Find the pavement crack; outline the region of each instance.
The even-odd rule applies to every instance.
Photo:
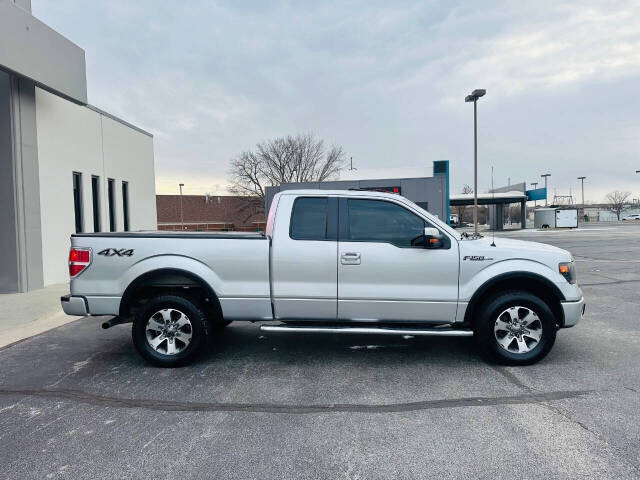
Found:
[[[607,282],[600,282],[584,283],[580,283],[580,287],[584,287],[613,285],[629,283],[635,283],[640,282],[640,279],[632,279],[630,280],[619,280]],[[610,277],[605,277],[608,278]]]
[[[617,455],[620,459],[621,463],[627,463],[635,472],[640,473],[640,469],[633,461],[625,460],[620,450],[620,448],[610,442],[598,433],[589,427],[583,422],[574,418],[560,408],[550,404],[543,404],[542,406],[552,412],[562,417],[569,422],[574,424],[616,452]]]
[[[515,374],[504,367],[490,366],[493,370],[500,374],[510,383],[529,392],[533,392],[537,390],[527,385],[518,378]]]
[[[386,404],[335,404],[297,405],[252,403],[222,403],[188,402],[146,399],[129,399],[97,395],[78,390],[48,389],[0,389],[0,395],[63,399],[74,402],[92,405],[119,408],[137,408],[150,410],[172,412],[235,412],[299,414],[352,412],[357,413],[391,413],[459,407],[481,407],[503,405],[538,404],[556,400],[569,399],[593,393],[593,390],[578,390],[543,392],[528,392],[517,395],[496,397],[470,397],[450,399],[429,400],[414,402]]]

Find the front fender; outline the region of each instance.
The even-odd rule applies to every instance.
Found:
[[[573,291],[575,286],[568,283],[558,272],[553,270],[546,265],[536,261],[525,259],[509,259],[507,260],[498,261],[487,266],[481,265],[479,267],[475,265],[470,265],[462,262],[461,268],[459,290],[459,296],[460,302],[469,302],[475,293],[486,283],[497,277],[512,273],[520,273],[538,276],[554,285],[566,299],[574,298],[575,294]]]

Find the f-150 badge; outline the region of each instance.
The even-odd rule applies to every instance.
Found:
[[[465,256],[464,255],[463,260],[478,261],[486,261],[493,260],[493,258],[482,256]]]

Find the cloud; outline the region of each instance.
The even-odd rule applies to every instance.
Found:
[[[32,0],[35,15],[86,49],[89,101],[154,133],[158,192],[171,191],[176,177],[189,178],[189,193],[201,193],[225,186],[228,159],[270,137],[311,131],[330,144],[341,144],[361,171],[397,176],[408,171],[430,171],[432,159],[451,159],[453,191],[472,181],[470,167],[472,158],[471,109],[462,99],[472,88],[486,88],[488,93],[479,106],[480,185],[489,186],[490,165],[495,166],[497,184],[536,179],[542,170],[552,170],[552,189],[577,189],[577,170],[589,176],[589,191],[595,201],[614,188],[638,191],[634,176],[640,145],[640,121],[633,105],[640,73],[640,3],[633,1],[554,2],[550,1],[488,2],[436,1],[271,2],[193,1],[176,4],[169,1],[120,1],[98,2]]]

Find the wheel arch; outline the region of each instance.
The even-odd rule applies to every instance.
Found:
[[[218,297],[211,285],[198,275],[189,271],[177,268],[161,268],[148,271],[140,275],[130,282],[123,294],[119,308],[119,315],[122,317],[128,317],[133,313],[132,308],[134,303],[145,290],[162,289],[166,291],[180,291],[184,289],[200,289],[204,292],[205,300],[209,298],[209,305],[213,312],[219,314],[219,318],[223,319],[223,314],[220,302]]]
[[[518,290],[527,292],[536,295],[548,304],[555,316],[560,327],[564,324],[564,314],[561,303],[565,298],[558,286],[543,276],[536,273],[524,271],[516,271],[498,275],[488,280],[479,287],[473,295],[467,306],[465,313],[464,322],[469,324],[473,324],[475,314],[484,301],[501,291]]]

